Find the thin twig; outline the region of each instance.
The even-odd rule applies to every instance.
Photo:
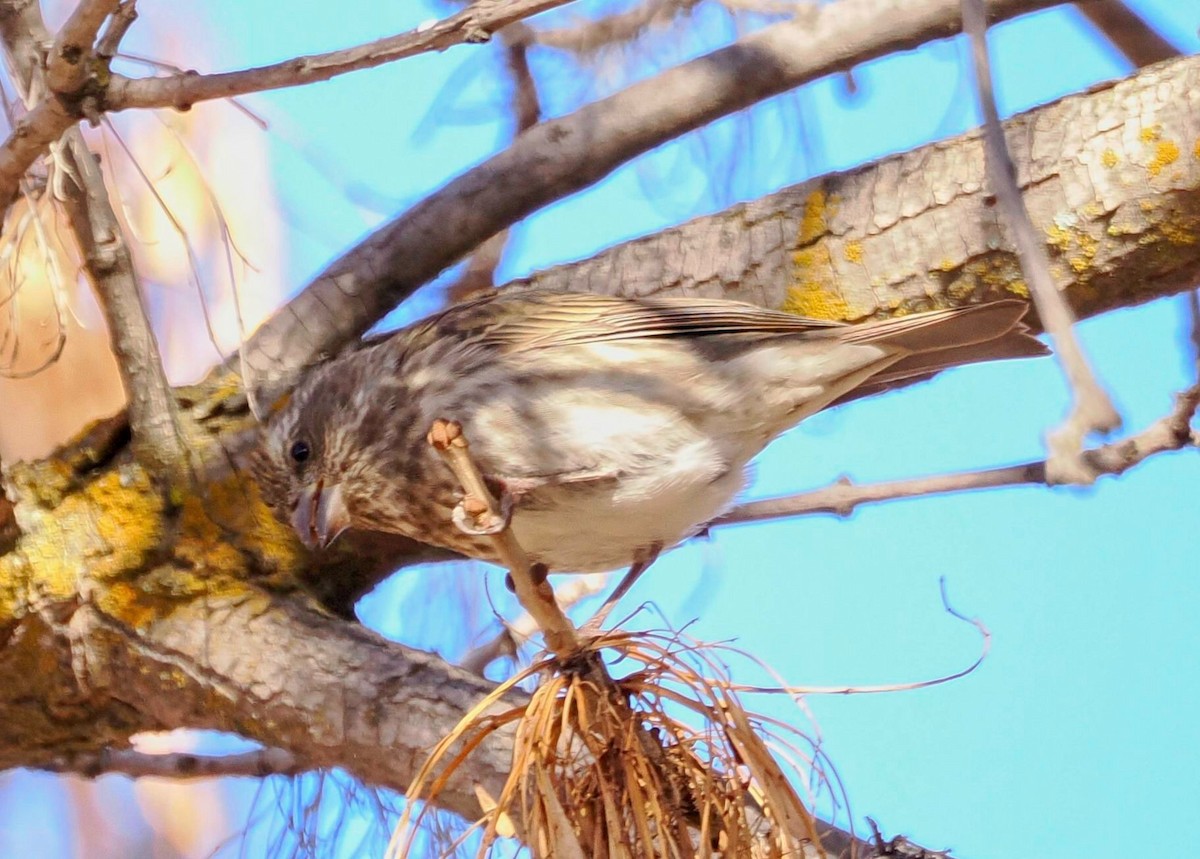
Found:
[[[319,355],[332,353],[363,333],[403,299],[492,236],[538,209],[598,181],[621,165],[675,137],[776,94],[867,61],[941,37],[961,21],[957,0],[890,0],[888,16],[880,16],[877,0],[841,0],[821,7],[803,27],[789,21],[764,28],[714,52],[685,63],[564,116],[540,123],[516,139],[508,149],[468,170],[377,231],[323,271],[277,314],[260,326],[246,346],[247,360],[268,392],[288,388],[297,372]],[[999,19],[1055,5],[1055,0],[995,0],[988,8]]]
[[[79,775],[89,779],[111,774],[121,774],[132,778],[155,777],[182,780],[219,777],[245,777],[262,778],[275,775],[296,775],[312,769],[301,764],[292,753],[282,749],[272,748],[230,755],[208,756],[185,753],[152,754],[131,749],[111,750],[73,754],[41,767],[45,771]]]
[[[488,641],[470,650],[459,662],[460,667],[482,676],[487,667],[500,658],[515,655],[518,646],[533,635],[538,629],[537,622],[529,612],[525,612],[512,623],[505,623],[500,632]],[[608,573],[576,575],[555,590],[556,601],[565,610],[585,599],[603,591],[609,579]]]
[[[563,612],[555,599],[553,590],[544,576],[535,577],[528,558],[506,521],[491,535],[500,560],[508,569],[512,578],[516,595],[522,606],[537,622],[545,637],[547,648],[561,659],[567,659],[577,652],[579,642],[575,627]],[[504,516],[500,504],[490,491],[469,453],[468,445],[460,424],[445,420],[436,420],[429,431],[428,440],[458,479],[465,493],[462,508],[479,523],[488,522],[492,523],[503,522]]]
[[[821,489],[785,497],[744,503],[713,522],[713,526],[737,524],[824,513],[847,517],[860,505],[892,500],[1008,486],[1051,485],[1046,459],[1012,466],[856,486],[845,478]],[[1178,394],[1172,411],[1136,435],[1082,453],[1084,464],[1097,475],[1120,475],[1152,456],[1189,447],[1200,447],[1200,431],[1192,429],[1191,423],[1200,404],[1200,382]]]
[[[487,42],[495,32],[512,23],[565,4],[568,0],[482,0],[434,24],[351,48],[291,59],[271,65],[251,69],[206,75],[187,73],[165,77],[136,79],[114,75],[108,87],[105,104],[109,110],[171,107],[186,109],[197,102],[319,82],[349,72],[370,68],[431,51],[440,51],[459,44]]]
[[[78,0],[77,5],[60,30],[46,60],[46,83],[53,92],[60,94],[74,94],[82,88],[92,73],[91,64],[94,57],[93,47],[103,22],[118,8],[118,0]]]
[[[583,56],[590,55],[608,47],[626,45],[654,26],[664,25],[689,12],[699,4],[699,0],[647,0],[634,6],[600,18],[566,26],[540,30],[523,26],[517,28],[518,37],[524,41]]]
[[[97,43],[95,51],[96,55],[107,63],[116,55],[121,41],[138,16],[136,8],[136,0],[123,0],[112,15],[110,22]]]
[[[1072,411],[1064,423],[1048,435],[1048,479],[1055,483],[1090,483],[1096,476],[1082,456],[1085,440],[1094,432],[1106,434],[1120,428],[1121,419],[1106,393],[1097,381],[1073,332],[1074,315],[1058,290],[1051,273],[1049,256],[1025,207],[1017,180],[1016,168],[1007,147],[992,88],[992,78],[986,40],[987,23],[983,0],[962,0],[962,28],[970,38],[977,91],[984,117],[984,138],[988,177],[999,202],[1002,219],[1012,233],[1020,262],[1041,320],[1051,339],[1071,388],[1074,399]]]

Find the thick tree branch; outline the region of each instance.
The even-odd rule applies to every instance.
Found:
[[[953,33],[960,25],[957,0],[844,0],[821,7],[809,22],[776,24],[558,119],[542,123],[519,137],[509,148],[456,179],[372,235],[325,270],[247,342],[246,359],[256,379],[268,389],[287,386],[299,369],[356,338],[417,288],[491,236],[547,204],[591,185],[624,163],[670,139],[761,100],[836,71]],[[996,0],[988,9],[997,20],[1056,4],[1047,0]]]
[[[370,68],[431,51],[440,51],[462,43],[486,42],[497,31],[508,25],[564,4],[570,0],[478,0],[457,13],[434,24],[351,48],[291,59],[271,65],[246,70],[207,75],[188,73],[155,78],[133,79],[115,75],[106,89],[105,107],[110,110],[171,107],[186,109],[197,102],[319,82],[349,72]]]

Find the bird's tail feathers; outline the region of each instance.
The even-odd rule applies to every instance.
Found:
[[[983,344],[1002,339],[1015,332],[1030,342],[1024,355],[1045,354],[1045,350],[1028,333],[1021,321],[1029,306],[1027,302],[1015,299],[1005,299],[987,303],[898,317],[837,330],[838,339],[849,343],[864,344],[868,343],[895,347],[915,353],[939,352],[952,348]],[[1036,344],[1041,351],[1035,352],[1032,344]]]

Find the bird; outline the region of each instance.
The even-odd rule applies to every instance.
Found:
[[[732,506],[744,486],[749,462],[780,434],[830,405],[962,363],[1044,355],[1048,351],[1023,323],[1027,302],[1005,299],[854,324],[805,317],[732,300],[688,297],[636,297],[502,288],[457,305],[317,366],[267,416],[251,465],[263,497],[309,549],[322,550],[348,529],[396,533],[483,561],[498,561],[492,538],[454,521],[464,490],[426,438],[435,420],[456,421],[489,488],[507,502],[507,524],[533,564],[549,573],[589,573],[637,565],[696,534]]]

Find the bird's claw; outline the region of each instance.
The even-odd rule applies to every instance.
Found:
[[[505,530],[510,524],[515,503],[511,494],[504,492],[500,494],[499,505],[500,509],[498,514],[493,513],[486,502],[471,495],[467,495],[457,504],[452,512],[452,522],[465,534],[479,537],[496,535]]]

